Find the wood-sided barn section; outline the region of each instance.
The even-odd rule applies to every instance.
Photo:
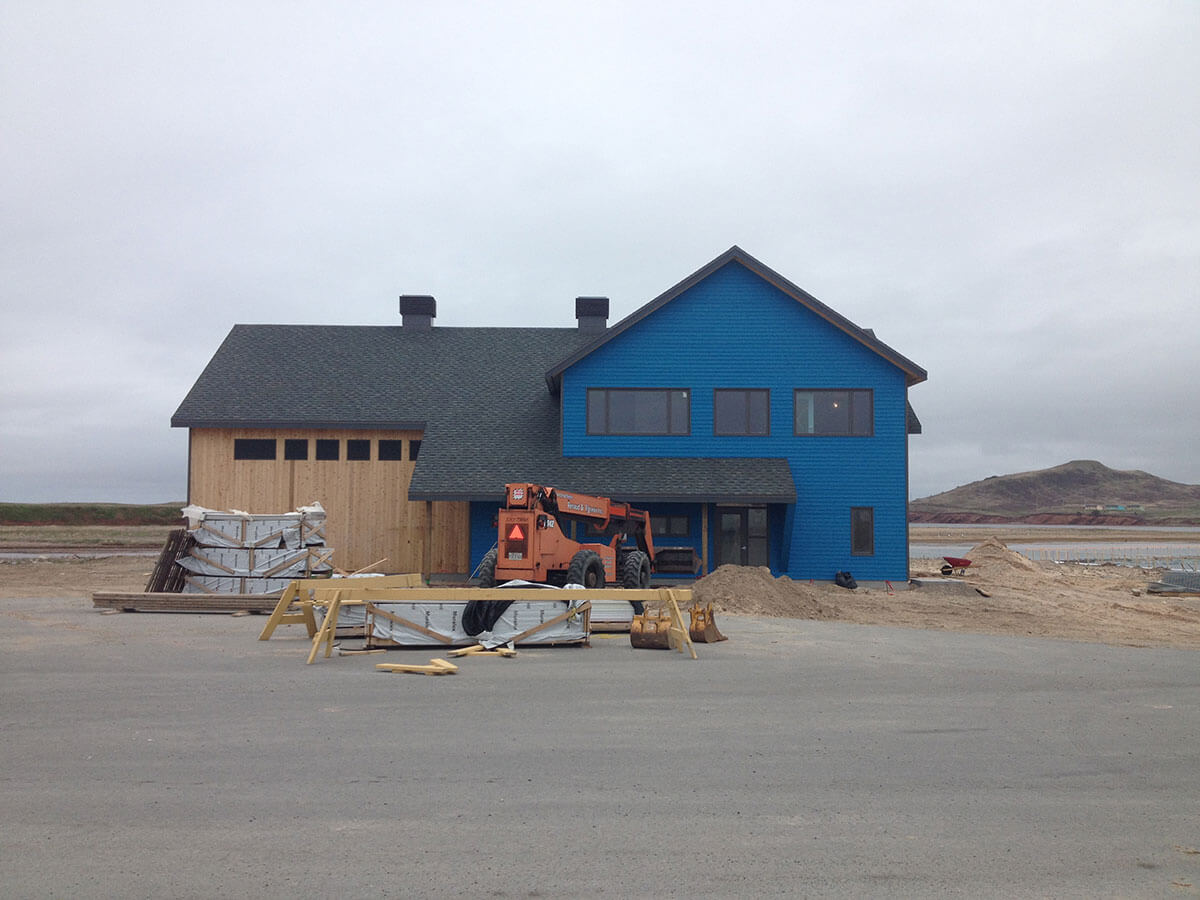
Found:
[[[191,428],[189,442],[189,502],[212,509],[236,509],[255,514],[280,513],[318,501],[327,511],[326,540],[334,550],[334,564],[342,570],[355,570],[386,558],[378,572],[466,573],[469,567],[469,512],[467,502],[409,501],[408,491],[423,435],[421,431]]]

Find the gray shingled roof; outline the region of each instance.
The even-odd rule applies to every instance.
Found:
[[[561,450],[558,400],[548,390],[543,374],[561,359],[589,343],[594,336],[571,329],[465,328],[406,329],[401,326],[323,326],[235,325],[172,418],[173,427],[423,429],[424,437],[409,493],[413,500],[498,500],[506,482],[530,481],[632,501],[795,502],[795,488],[785,459],[563,458]]]

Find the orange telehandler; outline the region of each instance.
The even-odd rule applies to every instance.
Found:
[[[590,589],[618,583],[625,588],[648,588],[655,555],[649,512],[607,498],[564,491],[529,483],[506,484],[506,504],[497,515],[498,545],[487,553],[480,564],[480,586],[487,587],[515,579],[560,585],[574,582]],[[580,542],[564,531],[563,525],[574,522],[588,530],[595,541]]]
[[[655,549],[649,512],[604,497],[574,493],[529,483],[506,484],[506,504],[497,515],[498,545],[487,552],[479,566],[479,586],[493,587],[500,583],[515,580],[558,585],[579,584],[587,588],[602,588],[610,582],[632,589],[649,588],[651,569],[695,573],[697,566],[692,548],[681,547]],[[667,614],[660,610],[648,613],[641,601],[630,601],[635,614],[631,626],[631,643],[636,648],[664,648],[668,646]],[[713,642],[726,640],[716,627],[710,603],[704,610],[698,604],[691,609],[692,620],[689,632],[692,641]],[[505,606],[493,603],[469,603],[463,618],[471,635],[490,627]],[[562,530],[563,522],[586,528],[596,541],[580,543]]]

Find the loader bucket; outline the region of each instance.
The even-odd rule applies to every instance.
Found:
[[[634,615],[630,629],[630,639],[632,647],[642,649],[670,649],[670,639],[671,617],[665,610],[646,610],[642,613]]]
[[[689,632],[690,639],[696,643],[714,643],[729,639],[720,632],[716,626],[711,603],[702,608],[698,603],[689,608],[690,619]]]

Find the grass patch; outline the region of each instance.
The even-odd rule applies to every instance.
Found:
[[[180,526],[183,503],[143,505],[107,503],[56,503],[46,504],[0,503],[0,526],[62,526],[75,528],[94,526]]]
[[[162,548],[173,526],[128,526],[0,525],[0,548],[11,547],[33,547],[128,548]]]

